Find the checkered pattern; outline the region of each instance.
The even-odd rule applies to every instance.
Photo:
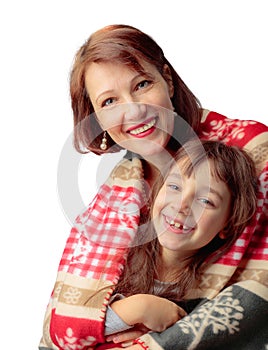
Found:
[[[60,265],[60,271],[64,271],[85,277],[113,281],[118,275],[122,269],[123,265],[125,248],[130,245],[137,229],[139,218],[139,209],[141,194],[138,190],[130,187],[124,188],[117,186],[110,187],[104,184],[86,212],[79,216],[68,240],[66,246]],[[260,217],[264,210],[268,211],[268,202],[267,198],[268,186],[268,167],[261,173],[258,201],[258,208],[255,216],[229,252],[217,262],[224,265],[237,266],[243,257],[245,253],[253,259],[264,259],[268,260],[268,231],[267,237],[263,237],[263,233],[264,227],[259,225]],[[119,251],[122,258],[118,260],[118,255]]]
[[[62,302],[58,304],[56,296],[52,296],[45,318],[45,331],[40,346],[56,349],[79,349],[83,350],[104,341],[103,331],[104,327],[105,312],[112,290],[112,285],[116,283],[124,265],[127,249],[131,243],[138,226],[142,195],[139,181],[119,181],[111,176],[109,181],[103,185],[87,210],[78,217],[69,237],[60,263],[57,284],[61,286],[59,292],[59,299],[68,276],[74,275],[77,285],[71,285],[74,290],[82,289],[88,291],[88,297],[94,305],[94,313],[83,304],[72,305],[71,309]],[[242,259],[251,260],[268,260],[267,203],[268,179],[268,165],[260,177],[260,185],[258,209],[254,218],[229,252],[217,262],[224,269],[234,271],[239,268]],[[267,128],[255,122],[244,122],[232,121],[218,114],[211,112],[202,126],[201,138],[221,140],[226,143],[243,147],[247,142],[263,132],[267,132]],[[78,318],[76,310],[83,309],[88,318]],[[92,290],[92,281],[97,281],[97,290]],[[221,290],[215,290],[216,296]],[[229,283],[228,278],[224,283]],[[130,161],[124,160],[125,164]]]
[[[124,252],[131,242],[137,230],[139,221],[139,210],[141,194],[139,190],[132,187],[124,188],[116,185],[111,187],[104,184],[87,210],[77,218],[75,226],[72,230],[61,260],[59,270],[71,273],[80,276],[90,278],[112,281],[117,277],[122,267]]]
[[[224,265],[238,266],[243,258],[249,258],[259,260],[263,259],[268,260],[267,250],[268,234],[267,223],[264,222],[264,213],[268,211],[268,164],[259,177],[260,183],[258,197],[258,204],[256,213],[252,220],[243,233],[228,252],[217,262]],[[219,140],[229,145],[233,145],[243,147],[256,136],[264,132],[267,132],[267,127],[260,123],[253,121],[249,121],[234,119],[228,119],[224,116],[214,112],[210,112],[204,124],[202,122],[202,128],[199,134],[200,139],[213,140]]]
[[[246,228],[243,233],[239,238],[234,244],[230,251],[223,256],[218,262],[224,265],[237,266],[242,259],[243,258],[258,260],[268,260],[268,231],[267,222],[265,223],[264,213],[268,211],[268,163],[266,167],[263,171],[259,178],[260,180],[259,190],[258,197],[258,206],[254,217],[251,222]]]

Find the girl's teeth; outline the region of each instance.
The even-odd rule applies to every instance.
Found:
[[[188,230],[189,230],[189,227],[183,225],[174,221],[175,220],[171,220],[168,222],[170,226],[173,226],[179,229]]]
[[[136,129],[130,131],[130,134],[132,134],[136,135],[146,131],[155,125],[156,121],[154,118],[152,121],[145,125],[143,125],[143,126]]]

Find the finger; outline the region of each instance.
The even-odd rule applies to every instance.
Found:
[[[133,341],[129,341],[121,343],[121,345],[123,348],[127,348],[131,346],[132,344],[133,346]]]
[[[119,333],[113,336],[111,340],[112,341],[115,343],[121,343],[133,340],[139,337],[144,334],[142,331],[136,330],[132,330],[134,331],[131,331]]]
[[[178,312],[180,317],[184,317],[188,315],[187,314],[185,310],[183,308],[179,307],[179,312]]]
[[[131,338],[127,338],[127,340],[133,340],[151,330],[142,324],[138,324],[130,330],[120,332],[112,334],[108,336],[106,336],[106,342],[110,342],[113,341],[114,337],[120,336],[126,334],[130,334]]]

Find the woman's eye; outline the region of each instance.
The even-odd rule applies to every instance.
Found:
[[[136,89],[137,90],[145,88],[149,86],[151,82],[148,80],[145,80],[141,81],[141,82],[137,84]]]
[[[101,107],[105,107],[109,106],[114,103],[115,99],[113,98],[109,98],[105,100],[104,100],[101,105]]]

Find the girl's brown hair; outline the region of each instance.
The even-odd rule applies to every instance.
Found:
[[[142,61],[146,61],[155,66],[166,81],[169,79],[166,75],[164,70],[165,66],[169,67],[174,89],[174,94],[171,100],[177,114],[181,117],[196,131],[200,121],[201,110],[199,101],[197,99],[185,84],[165,57],[163,51],[151,37],[136,28],[126,25],[110,25],[92,34],[82,47],[77,52],[71,72],[70,79],[70,91],[74,122],[74,147],[81,153],[85,153],[91,151],[97,154],[105,153],[99,148],[103,131],[98,122],[92,115],[94,111],[93,107],[85,86],[85,75],[88,65],[93,62],[119,62],[143,74]],[[175,118],[175,123],[174,134],[171,139],[169,147],[174,150],[177,146],[176,140],[180,137],[179,125],[175,126],[179,118]],[[108,148],[106,152],[115,152],[121,149],[115,144],[108,134]]]
[[[220,142],[214,141],[193,142],[189,141],[175,154],[175,161],[186,159],[182,171],[189,177],[194,171],[198,171],[198,165],[207,160],[212,160],[214,167],[212,175],[218,179],[226,183],[231,193],[231,204],[229,220],[224,230],[225,240],[221,239],[217,236],[207,245],[199,250],[197,254],[189,259],[186,268],[178,272],[174,279],[175,283],[160,292],[160,296],[178,300],[184,298],[188,290],[194,287],[198,281],[202,272],[202,267],[212,263],[219,259],[233,244],[245,228],[247,224],[254,214],[256,209],[256,204],[257,180],[255,167],[253,161],[246,151],[233,146],[228,146]],[[130,295],[140,293],[146,293],[155,294],[154,289],[155,279],[157,279],[159,263],[161,261],[160,252],[160,246],[151,221],[148,221],[147,230],[143,230],[137,233],[136,244],[129,249],[127,260],[124,271],[116,287],[116,291],[125,295]],[[154,198],[164,183],[164,179],[155,184]],[[145,241],[149,243],[139,244],[140,241]],[[166,175],[167,175],[171,167],[168,167]]]

